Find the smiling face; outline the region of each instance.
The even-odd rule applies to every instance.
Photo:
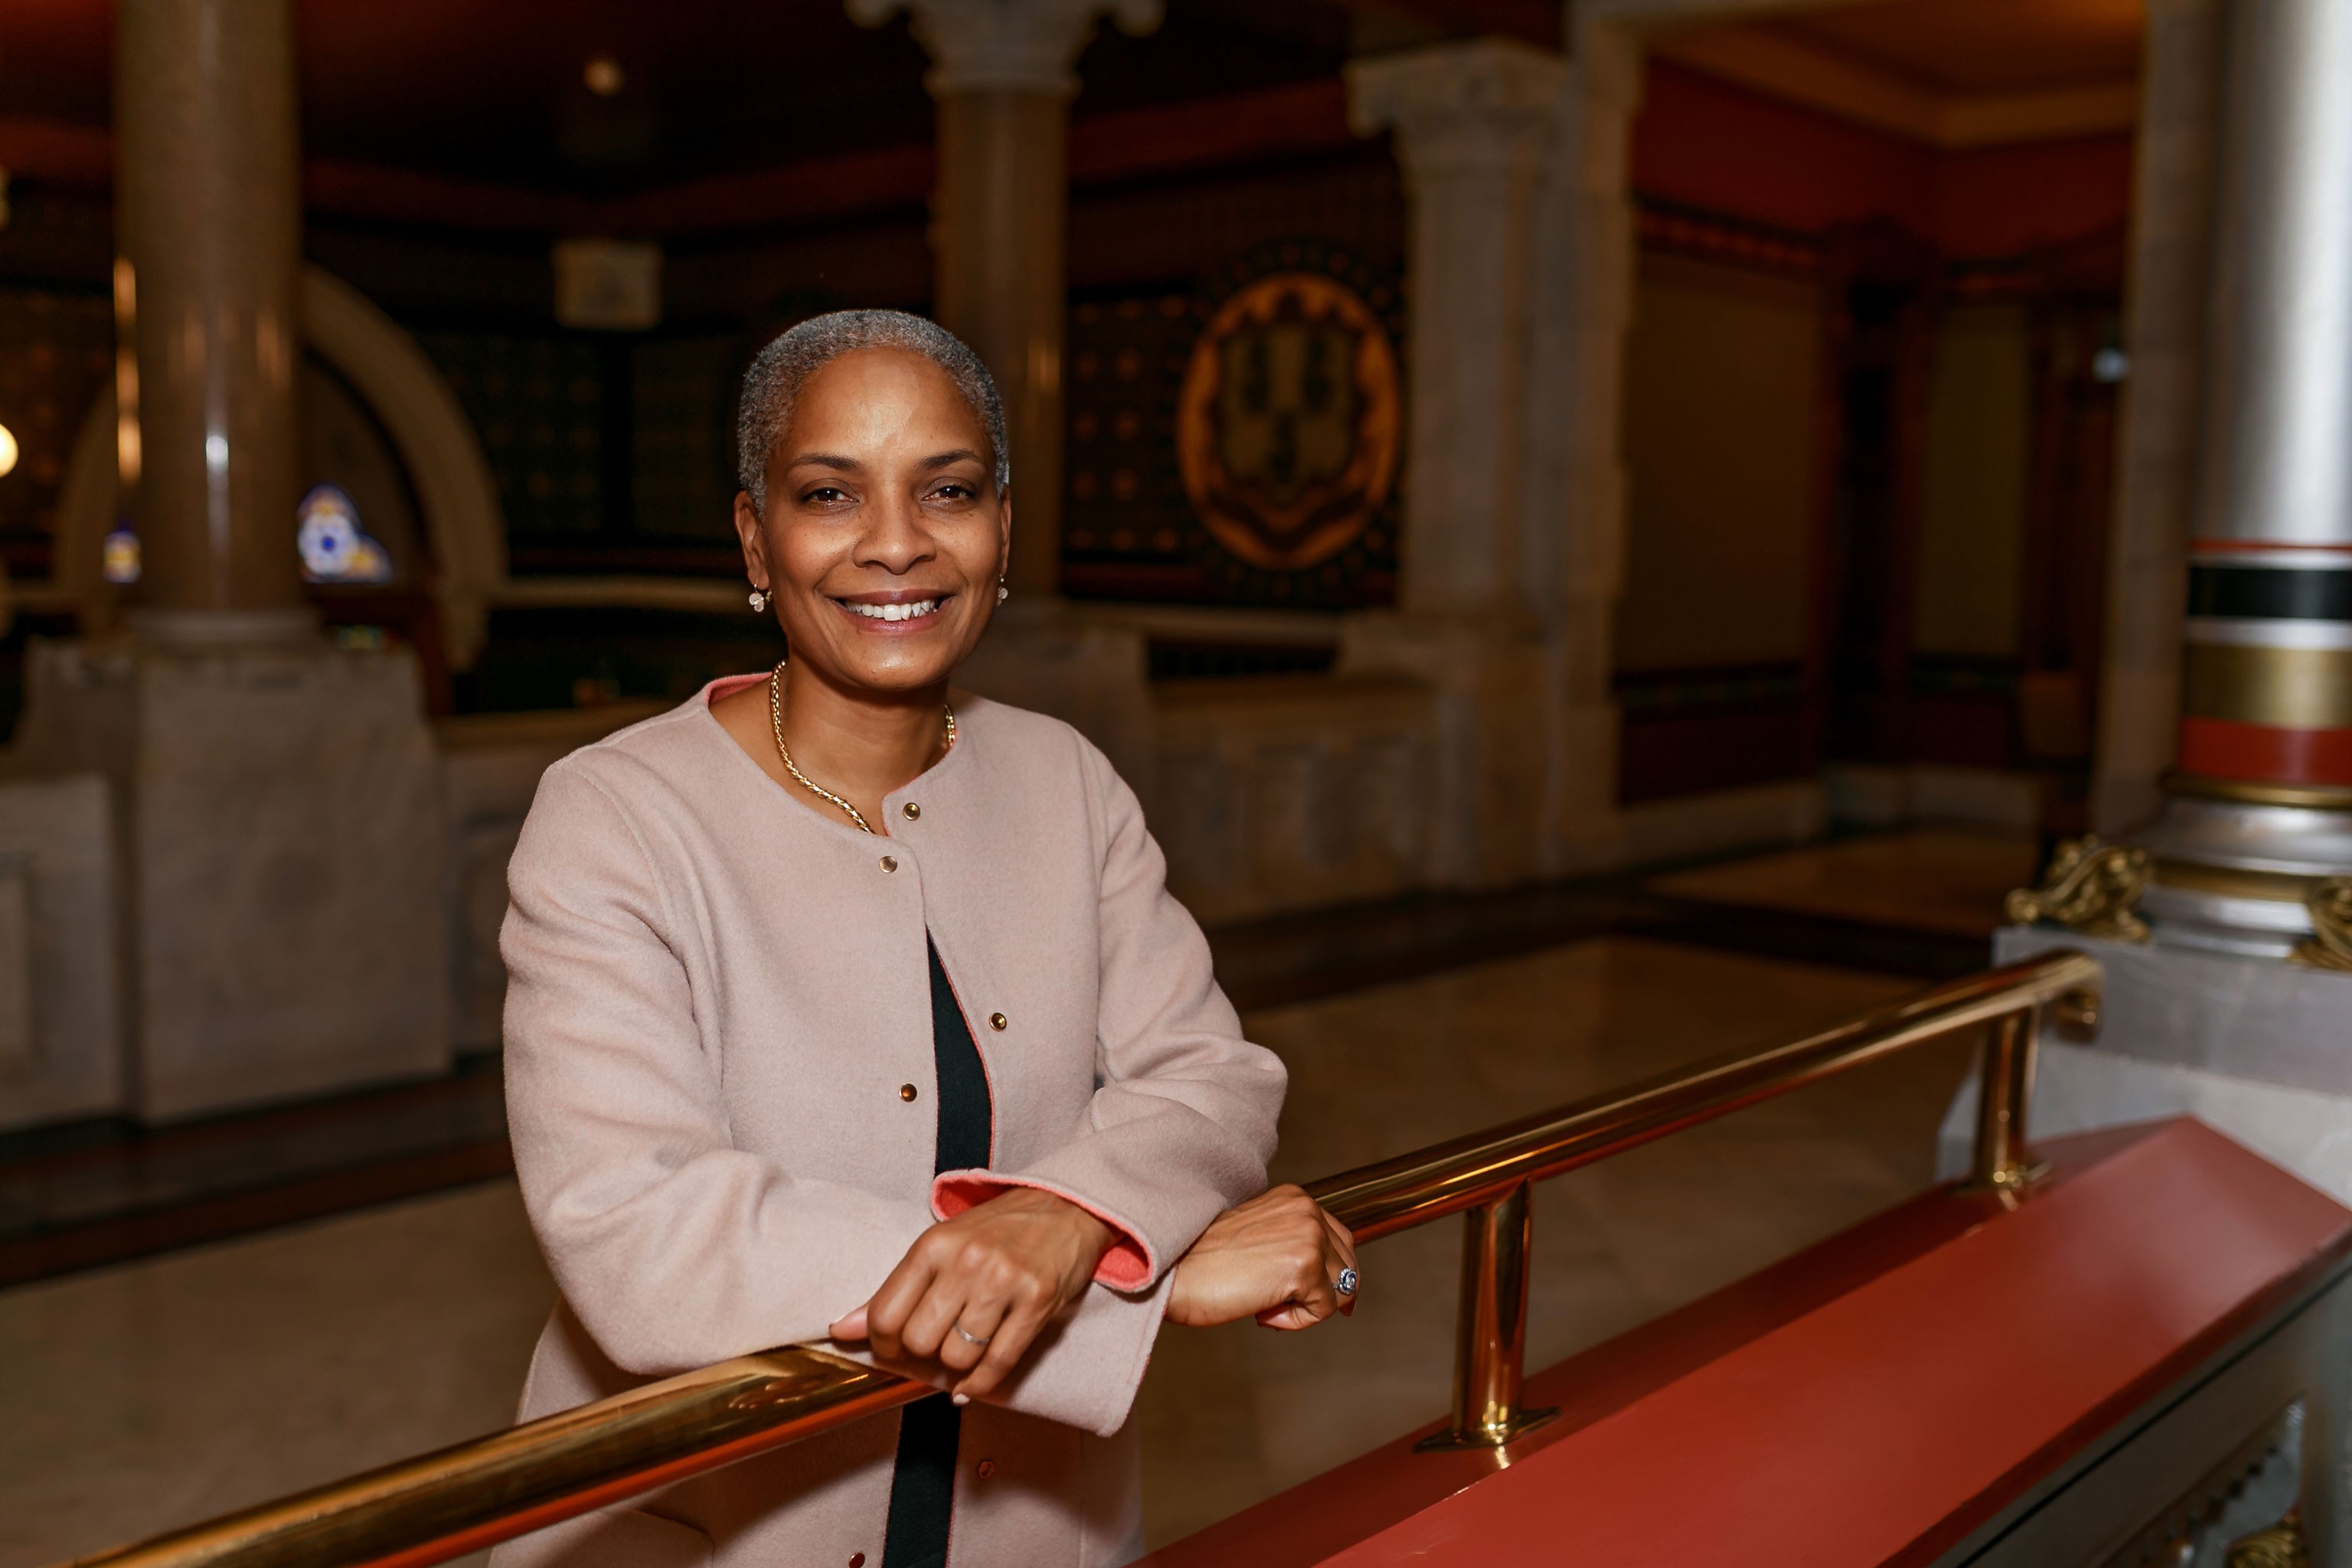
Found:
[[[1010,505],[992,479],[993,457],[984,426],[945,371],[920,354],[896,349],[864,349],[842,355],[815,370],[799,390],[791,418],[768,456],[764,514],[740,493],[734,515],[751,583],[772,592],[795,668],[845,691],[880,697],[912,695],[938,687],[976,644],[994,606],[1009,540]]]

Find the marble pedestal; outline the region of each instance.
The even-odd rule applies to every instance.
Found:
[[[99,773],[110,783],[123,873],[128,1110],[154,1121],[445,1070],[451,1058],[438,773],[414,662],[406,654],[349,653],[310,641],[229,649],[164,649],[138,644],[35,644],[15,770],[22,776]]]
[[[87,773],[59,778],[0,780],[0,1131],[121,1110],[124,1086],[118,925],[118,889],[108,786],[102,777]]]
[[[1429,859],[1431,880],[1444,887],[1497,887],[1538,879],[1559,872],[1559,795],[1567,736],[1559,645],[1537,633],[1492,629],[1474,617],[1367,611],[1344,622],[1338,671],[1342,675],[1403,678],[1434,693],[1436,756]]]
[[[1017,598],[999,608],[982,644],[956,673],[956,686],[990,699],[1051,715],[1071,724],[1100,749],[1149,809],[1154,801],[1156,747],[1145,637],[1139,629],[1091,622],[1061,601]]]
[[[2044,1037],[2029,1115],[2029,1138],[2187,1114],[2199,1119],[2342,1201],[2352,1204],[2352,976],[2294,964],[2147,943],[2107,942],[2061,931],[2011,926],[1995,934],[1994,961],[2007,964],[2060,947],[2089,952],[2106,970],[2102,1025],[2096,1041],[2084,1047]],[[1938,1173],[1949,1176],[1965,1172],[1974,1125],[1976,1086],[1972,1079],[1958,1093],[1939,1133]]]

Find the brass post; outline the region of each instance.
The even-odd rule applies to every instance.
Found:
[[[1979,1111],[1970,1185],[2006,1192],[2026,1185],[2044,1169],[2031,1164],[2025,1141],[2026,1118],[2038,1046],[2039,1007],[2030,1006],[2003,1016],[1992,1024],[1982,1059]]]
[[[1557,1410],[1522,1410],[1519,1406],[1525,1343],[1528,1258],[1532,1236],[1531,1183],[1520,1183],[1501,1198],[1466,1211],[1457,1338],[1454,1426],[1419,1444],[1423,1449],[1498,1447],[1557,1414]]]

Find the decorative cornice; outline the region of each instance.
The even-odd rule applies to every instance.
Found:
[[[1657,57],[1707,75],[1939,149],[1948,150],[2125,132],[2137,123],[2139,89],[2131,81],[2103,82],[2018,92],[1969,95],[1937,92],[1860,60],[1759,27],[1717,26],[1695,32],[1662,34],[1650,47]]]
[[[1137,37],[1156,29],[1162,14],[1161,0],[846,0],[847,14],[861,26],[878,27],[904,10],[933,63],[925,81],[934,96],[981,90],[1023,90],[1074,97],[1078,84],[1074,67],[1078,56],[1092,37],[1097,17],[1107,14],[1122,31]]]
[[[1361,135],[1393,129],[1401,159],[1415,174],[1448,172],[1509,172],[1528,167],[1553,139],[1569,68],[1561,56],[1515,41],[1486,38],[1352,61],[1346,68],[1351,122]]]

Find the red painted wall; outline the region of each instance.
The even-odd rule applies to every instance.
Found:
[[[1644,101],[1634,124],[1632,158],[1633,187],[1641,195],[1806,233],[1875,218],[1891,219],[1933,242],[1948,258],[2008,257],[2119,228],[2128,216],[2133,139],[2128,133],[1946,153],[1659,61],[1649,67]]]

